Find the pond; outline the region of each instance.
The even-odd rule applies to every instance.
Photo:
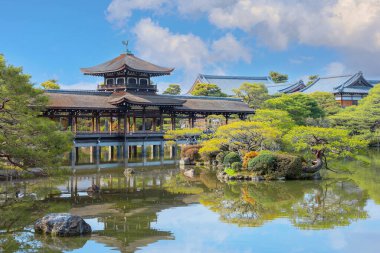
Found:
[[[47,178],[0,182],[0,252],[187,252],[379,252],[380,246],[380,175],[380,152],[373,151],[356,161],[334,162],[329,165],[341,172],[337,173],[324,171],[324,181],[309,181],[235,182],[227,184],[219,182],[212,171],[207,171],[192,179],[184,177],[176,165],[136,168],[136,173],[132,175],[124,175],[122,168],[96,171],[77,171],[71,175]],[[33,224],[36,219],[50,212],[68,212],[82,216],[92,226],[93,232],[90,236],[60,238],[33,234]],[[100,186],[101,194],[92,195],[85,190],[94,183]]]

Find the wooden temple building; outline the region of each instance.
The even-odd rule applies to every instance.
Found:
[[[223,115],[227,124],[230,116],[235,115],[241,119],[255,112],[240,99],[230,98],[162,95],[157,93],[157,86],[152,84],[152,78],[157,76],[168,75],[172,72],[172,68],[161,67],[141,59],[130,53],[125,53],[113,59],[93,67],[80,69],[84,75],[100,76],[104,78],[104,84],[98,86],[96,90],[47,90],[46,94],[49,98],[49,103],[43,115],[61,123],[63,130],[70,130],[75,134],[75,147],[88,146],[124,146],[124,151],[118,151],[124,153],[124,158],[128,156],[128,151],[132,152],[131,148],[125,148],[133,144],[142,146],[144,152],[146,144],[153,145],[153,151],[157,153],[154,146],[161,146],[161,153],[164,132],[169,129],[175,129],[181,126],[180,122],[186,121],[188,127],[194,127],[199,120],[204,122],[209,115]]]
[[[308,93],[319,91],[332,93],[335,97],[335,100],[343,107],[345,107],[353,105],[357,105],[359,100],[368,95],[369,90],[375,85],[377,81],[370,82],[365,79],[362,72],[359,72],[353,75],[347,75],[335,76],[321,77],[317,78],[313,83],[300,90],[301,92]]]

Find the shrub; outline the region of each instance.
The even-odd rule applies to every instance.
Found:
[[[193,160],[197,160],[200,158],[199,151],[200,147],[201,149],[201,145],[187,145],[189,146],[185,146],[181,151],[181,157],[184,158],[190,158],[188,159],[195,161]]]
[[[232,176],[236,175],[236,171],[231,168],[228,168],[223,171],[227,173],[227,175]]]
[[[259,154],[259,152],[255,151],[251,151],[247,153],[244,156],[242,166],[243,168],[247,168],[248,166],[248,162],[253,158],[257,157]]]
[[[300,177],[302,173],[302,161],[300,157],[288,154],[282,154],[264,153],[266,154],[261,154],[255,158],[251,159],[248,163],[248,169],[256,172],[257,174],[262,175],[267,179],[275,179],[279,178],[284,177],[288,179],[295,179]]]
[[[257,172],[261,172],[258,174],[268,174],[268,172],[276,170],[275,169],[277,160],[275,155],[273,154],[263,154],[251,159],[248,163],[248,170],[256,171]]]
[[[223,163],[226,165],[230,165],[235,162],[241,162],[241,158],[240,158],[239,154],[238,154],[235,152],[229,152],[224,158]]]
[[[235,170],[233,171],[237,171],[241,170],[242,166],[242,163],[240,162],[233,162],[231,165],[231,169]]]
[[[221,152],[216,155],[215,159],[218,163],[219,164],[223,164],[223,163],[225,156],[230,152],[226,151],[223,151]]]

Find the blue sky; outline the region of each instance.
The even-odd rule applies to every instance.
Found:
[[[58,79],[64,88],[94,88],[99,79],[82,75],[78,69],[98,64],[115,57],[124,51],[121,41],[126,39],[130,40],[130,48],[137,56],[163,66],[176,68],[173,75],[154,79],[162,90],[170,83],[180,83],[186,91],[198,73],[211,74],[244,75],[262,76],[273,70],[289,74],[290,80],[297,80],[312,74],[327,75],[336,75],[355,72],[362,70],[367,78],[380,78],[379,60],[380,56],[380,0],[324,0],[318,1],[276,0],[195,0],[191,1],[169,0],[55,0],[0,0],[0,53],[4,54],[9,64],[23,66],[25,72],[31,74],[33,82],[38,83],[48,79]]]

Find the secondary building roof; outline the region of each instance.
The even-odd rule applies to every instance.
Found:
[[[310,93],[318,91],[329,92],[335,94],[340,93],[363,94],[367,94],[369,90],[374,86],[366,80],[363,76],[363,72],[359,72],[353,75],[332,76],[326,77],[321,77],[315,80],[313,83],[301,90],[301,92]]]
[[[132,54],[128,53],[129,54],[123,54],[113,59],[98,65],[92,67],[86,68],[81,68],[81,72],[87,75],[103,76],[108,73],[112,73],[125,70],[128,70],[136,72],[145,73],[152,75],[168,75],[175,69],[169,68],[159,66],[143,60],[137,57]]]
[[[259,83],[264,84],[267,88],[270,95],[278,93],[285,93],[289,92],[294,89],[297,91],[304,87],[304,84],[299,82],[293,84],[287,83],[274,83],[272,79],[268,76],[231,76],[211,75],[199,74],[195,81],[193,85],[188,92],[189,95],[198,83],[202,83],[215,84],[221,88],[222,92],[226,93],[226,94],[231,96],[235,95],[232,89],[237,89],[244,83]]]

